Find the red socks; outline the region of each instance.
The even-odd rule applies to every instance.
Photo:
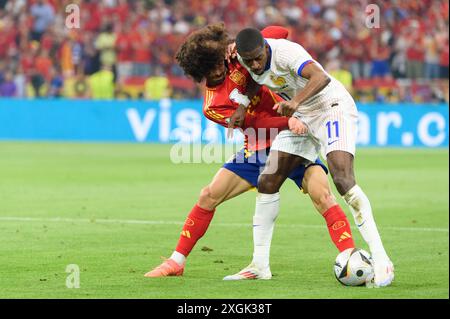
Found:
[[[196,204],[193,208],[188,216],[182,229],[181,235],[176,248],[176,251],[187,257],[197,242],[205,233],[214,215],[215,210],[211,211],[201,208]],[[330,236],[337,249],[341,252],[346,249],[355,247],[349,223],[345,214],[339,205],[335,205],[328,209],[323,215],[326,221]]]
[[[201,208],[196,204],[193,208],[188,216],[182,229],[181,235],[176,248],[176,251],[182,254],[187,257],[197,242],[205,233],[214,215],[215,210],[211,211]]]
[[[345,214],[339,205],[335,205],[328,209],[323,215],[326,221],[330,236],[337,249],[341,252],[349,248],[353,248],[355,247],[349,223],[347,218]]]

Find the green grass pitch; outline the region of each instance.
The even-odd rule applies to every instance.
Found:
[[[342,287],[333,276],[332,267],[337,251],[330,241],[323,219],[314,210],[307,196],[300,194],[291,181],[282,187],[281,211],[275,229],[271,253],[272,281],[223,282],[223,277],[239,270],[250,262],[252,250],[252,218],[256,193],[249,192],[220,206],[205,237],[201,239],[189,258],[184,276],[158,279],[143,278],[143,274],[161,262],[160,256],[170,256],[178,239],[184,219],[196,201],[200,189],[210,181],[220,164],[172,164],[169,159],[169,145],[46,143],[29,143],[1,142],[0,151],[0,298],[232,298],[316,298],[449,298],[449,269],[448,150],[402,149],[358,149],[356,171],[358,182],[369,196],[384,245],[396,266],[395,282],[388,288]],[[80,268],[80,289],[66,288],[66,267],[74,263]],[[367,249],[344,202],[339,199],[349,218],[357,246]]]

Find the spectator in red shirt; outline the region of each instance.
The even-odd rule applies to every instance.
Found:
[[[150,34],[148,32],[145,24],[142,23],[138,25],[137,30],[131,33],[131,40],[133,52],[133,75],[137,76],[146,77],[150,76],[151,70],[151,53],[150,48],[152,41]]]
[[[416,24],[413,24],[408,41],[408,47],[406,52],[407,62],[407,68],[406,73],[408,78],[416,79],[424,77],[423,69],[424,59],[423,36],[419,28]]]
[[[39,55],[35,60],[35,68],[37,72],[43,76],[45,80],[50,80],[50,72],[53,66],[53,64],[52,60],[49,55],[49,53],[47,50],[43,49]]]
[[[102,23],[102,16],[97,3],[93,2],[89,2],[91,3],[87,3],[83,4],[84,8],[84,14],[81,15],[82,22],[82,26],[83,30],[88,31],[99,31],[101,27]]]
[[[17,31],[15,27],[11,18],[6,17],[3,21],[3,28],[1,24],[0,25],[0,59],[4,59],[8,56],[8,52],[16,48],[16,41]]]
[[[118,80],[121,81],[128,77],[132,74],[132,70],[133,52],[133,40],[131,36],[131,28],[129,23],[125,23],[118,26],[118,35],[116,39],[117,63],[118,61],[117,70],[118,76]]]
[[[350,71],[354,80],[358,80],[363,77],[363,67],[364,45],[362,42],[350,37],[342,39],[340,47],[342,51],[342,56],[345,61],[349,63]]]
[[[378,37],[372,44],[371,51],[371,55],[373,58],[372,62],[371,77],[376,78],[386,78],[391,76],[389,64],[390,49],[387,45],[382,42],[381,37]]]

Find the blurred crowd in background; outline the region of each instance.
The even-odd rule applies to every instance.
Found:
[[[253,26],[261,29],[268,25],[281,25],[290,29],[290,40],[298,42],[334,76],[342,82],[359,101],[400,102],[448,102],[449,56],[449,0],[280,0],[276,1],[264,0],[132,0],[0,0],[0,97],[53,97],[105,99],[157,99],[168,97],[179,99],[201,97],[201,89],[185,76],[173,59],[177,49],[190,32],[211,23],[223,21],[232,37],[244,27]],[[68,28],[66,22],[73,23],[73,11],[65,9],[74,3],[80,8],[80,28]],[[375,4],[380,10],[379,22],[371,17],[375,12],[365,10],[369,4]]]

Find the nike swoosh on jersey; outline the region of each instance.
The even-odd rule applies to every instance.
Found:
[[[338,141],[339,140],[334,140],[336,141],[328,142],[328,145],[331,145]]]

